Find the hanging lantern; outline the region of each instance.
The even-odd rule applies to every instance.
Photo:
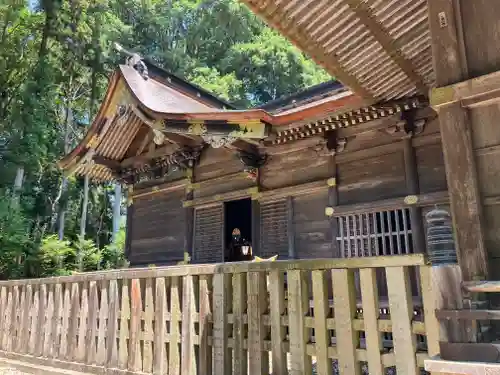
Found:
[[[436,208],[426,214],[426,220],[428,225],[427,234],[428,255],[432,265],[445,264],[457,264],[457,257],[454,239],[452,220],[448,211],[436,207]]]

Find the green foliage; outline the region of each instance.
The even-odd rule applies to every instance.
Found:
[[[39,0],[36,9],[31,9],[28,0],[4,0],[0,5],[0,278],[36,277],[66,274],[80,270],[87,271],[128,266],[124,255],[125,231],[121,230],[115,242],[111,244],[113,186],[90,184],[85,238],[79,238],[83,196],[83,180],[73,177],[64,177],[55,163],[82,139],[105,91],[109,75],[125,58],[112,48],[114,42],[141,54],[149,60],[240,107],[254,106],[329,79],[328,75],[281,36],[267,27],[237,0]],[[10,194],[17,171],[21,168],[25,171],[23,183],[16,196]]]

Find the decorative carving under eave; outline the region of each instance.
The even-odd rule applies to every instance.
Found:
[[[183,170],[193,168],[199,160],[202,151],[202,147],[197,148],[184,148],[175,152],[171,155],[167,155],[151,160],[150,162],[139,167],[133,167],[123,169],[118,172],[119,180],[131,185],[143,182],[156,180],[164,177],[180,169]]]
[[[319,142],[317,146],[313,149],[319,154],[324,155],[335,155],[344,151],[348,142],[348,139],[344,137],[338,137],[337,130],[325,132],[324,139]]]
[[[403,138],[411,137],[422,133],[425,127],[426,121],[425,119],[415,119],[416,114],[416,110],[410,110],[401,113],[401,121],[385,129],[386,133],[392,136],[400,136]]]
[[[215,148],[221,148],[229,145],[233,143],[236,139],[236,138],[228,136],[218,136],[202,135],[203,140],[212,147]]]
[[[256,181],[258,177],[258,172],[259,168],[265,164],[267,160],[267,154],[260,154],[258,151],[254,153],[244,151],[240,149],[239,154],[239,158],[244,166],[244,170],[247,174],[250,179]]]

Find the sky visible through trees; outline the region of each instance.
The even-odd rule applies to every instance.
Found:
[[[120,231],[112,243],[113,204],[116,192],[114,186],[90,183],[87,191],[83,179],[63,176],[54,163],[78,143],[98,108],[110,74],[126,58],[112,48],[115,42],[173,73],[210,91],[240,108],[252,107],[331,79],[328,75],[276,32],[268,28],[243,5],[234,0],[0,0],[0,279],[68,274],[76,270],[86,271],[125,266],[123,257],[124,229]],[[82,210],[88,213],[82,221]]]

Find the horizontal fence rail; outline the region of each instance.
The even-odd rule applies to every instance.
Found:
[[[429,269],[422,254],[358,259],[282,261],[273,262],[202,265],[111,271],[45,279],[0,281],[0,354],[8,358],[80,371],[99,373],[194,375],[214,374],[218,375],[311,374],[314,367],[317,374],[418,374],[426,358],[436,355],[437,335],[425,332],[428,320],[436,327]],[[420,301],[414,301],[409,274],[411,268],[417,269]],[[379,297],[375,273],[384,271],[387,284],[387,296]]]

